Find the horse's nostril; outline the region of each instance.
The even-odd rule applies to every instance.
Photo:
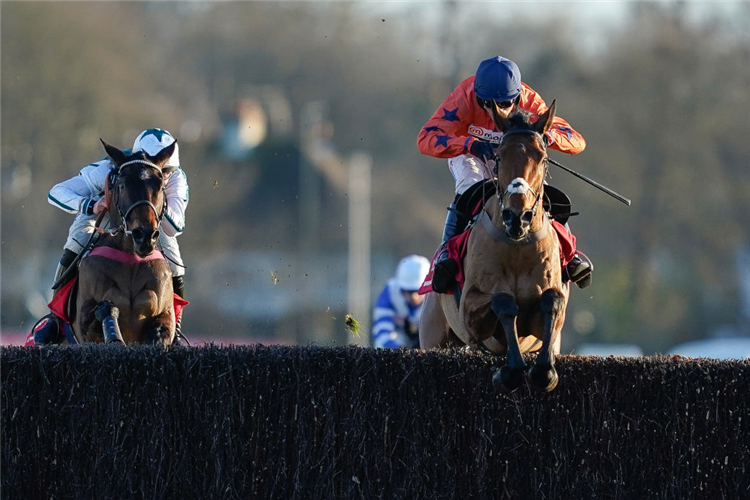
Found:
[[[154,242],[159,238],[160,234],[159,230],[154,230],[152,234],[151,241]]]
[[[508,224],[512,223],[513,219],[513,214],[511,210],[507,209],[503,209],[501,215],[504,222],[504,223]]]
[[[529,210],[526,211],[525,210],[521,217],[521,222],[525,225],[527,225],[531,223],[533,219],[533,212]]]

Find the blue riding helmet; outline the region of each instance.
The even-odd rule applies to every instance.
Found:
[[[517,65],[511,60],[498,56],[483,60],[477,70],[474,85],[475,94],[481,99],[497,101],[510,101],[520,94],[521,90],[521,74]]]

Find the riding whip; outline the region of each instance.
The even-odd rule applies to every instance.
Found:
[[[623,196],[609,188],[579,173],[574,171],[571,169],[548,157],[548,161],[553,164],[572,174],[582,180],[597,188],[613,197],[619,201],[629,206],[631,205],[631,200]]]

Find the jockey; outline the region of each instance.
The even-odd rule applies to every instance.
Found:
[[[422,129],[416,142],[421,153],[439,158],[447,158],[449,168],[455,180],[455,199],[449,207],[440,249],[435,260],[432,290],[438,293],[445,293],[458,270],[458,264],[448,257],[447,242],[454,236],[462,233],[468,224],[470,214],[457,211],[457,203],[463,193],[476,183],[492,178],[494,162],[490,162],[501,139],[502,132],[497,131],[490,109],[490,102],[494,101],[502,114],[507,117],[518,108],[531,113],[533,122],[548,109],[540,95],[521,81],[520,71],[514,62],[499,56],[481,61],[475,75],[466,79],[445,99]],[[585,139],[559,116],[555,116],[551,128],[546,134],[547,147],[566,153],[577,154],[585,149]],[[581,289],[591,284],[592,262],[583,253],[577,251],[563,271],[563,279],[575,282]]]
[[[82,168],[77,176],[56,185],[49,191],[48,202],[66,212],[76,215],[64,247],[64,252],[55,273],[54,283],[60,281],[90,239],[98,217],[106,208],[106,201],[103,197],[108,176],[115,165],[108,157]],[[185,230],[185,212],[189,198],[187,178],[180,165],[178,145],[175,145],[174,153],[165,165],[177,168],[172,173],[165,173],[167,206],[160,229],[159,246],[171,267],[174,292],[184,299],[184,280],[185,270],[176,238]],[[132,151],[125,150],[126,154],[143,151],[152,156],[176,141],[167,130],[152,128],[143,131],[135,140]],[[61,321],[53,312],[44,317],[35,325],[33,332],[35,346],[61,342],[62,336]],[[107,229],[109,224],[109,216],[105,215],[99,227]],[[177,341],[183,338],[179,320],[176,326]],[[71,272],[64,278],[66,283],[76,272]],[[56,291],[65,283],[60,282]]]
[[[396,348],[400,347],[413,348],[419,347],[419,340],[418,327],[425,295],[419,295],[418,291],[422,284],[429,270],[430,264],[428,259],[419,255],[410,255],[402,258],[397,267],[396,275],[389,280],[377,299],[373,313],[372,346],[378,348]]]

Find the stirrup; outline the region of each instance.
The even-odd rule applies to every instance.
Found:
[[[180,331],[176,331],[175,333],[175,337],[173,341],[173,345],[186,346],[191,346],[191,344],[187,337]]]

